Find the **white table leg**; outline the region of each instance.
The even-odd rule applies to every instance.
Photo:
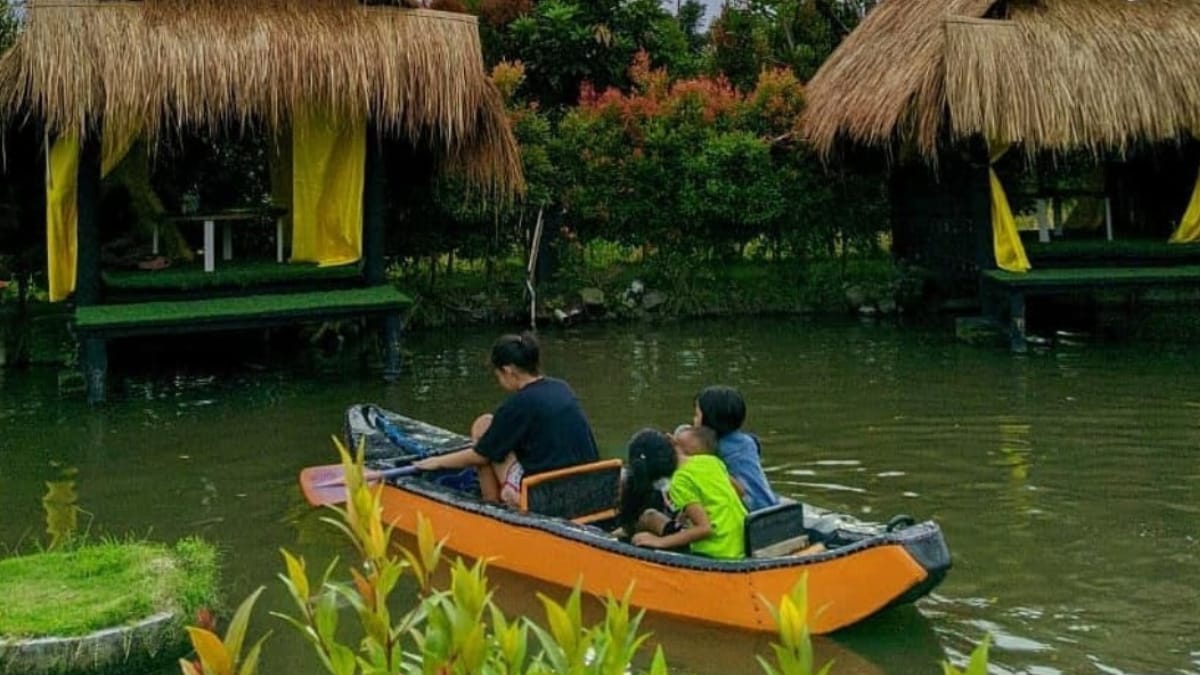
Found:
[[[222,245],[222,258],[224,261],[228,261],[232,260],[232,229],[230,221],[226,221],[223,225],[223,230],[222,234],[223,238]]]
[[[1050,240],[1050,211],[1048,199],[1036,199],[1036,216],[1039,236],[1038,238],[1040,243],[1048,243]]]
[[[283,263],[284,259],[283,228],[283,218],[276,218],[276,239],[277,259],[277,263]]]
[[[210,273],[215,270],[215,223],[211,220],[204,220],[204,271]]]
[[[152,243],[152,255],[159,255],[160,241],[159,223],[155,222],[153,226]]]

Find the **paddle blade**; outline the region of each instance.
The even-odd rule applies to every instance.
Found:
[[[300,472],[299,479],[302,492],[306,500],[311,506],[321,506],[345,503],[347,496],[344,468],[341,464],[332,464],[305,468]]]
[[[306,500],[313,506],[320,506],[344,503],[347,499],[344,467],[340,464],[306,467],[300,474],[300,485]],[[382,471],[369,471],[365,477],[368,482],[418,473],[416,466],[409,465]]]

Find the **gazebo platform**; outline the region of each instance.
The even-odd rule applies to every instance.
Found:
[[[398,377],[401,333],[400,315],[411,303],[411,298],[389,285],[303,292],[269,293],[228,297],[83,306],[75,310],[75,328],[83,347],[83,363],[90,402],[104,401],[106,385],[108,340],[117,338],[265,328],[306,322],[358,318],[382,318],[386,355],[385,377]]]
[[[325,267],[300,263],[282,264],[265,260],[225,261],[212,272],[205,272],[201,262],[178,264],[163,270],[107,269],[102,272],[102,284],[106,302],[118,303],[176,299],[185,294],[191,299],[253,293],[257,295],[301,289],[310,291],[315,285],[324,289],[362,286],[362,272],[357,264]]]
[[[1171,266],[1085,267],[1034,269],[1024,273],[1016,273],[999,270],[986,270],[981,273],[981,290],[986,307],[993,307],[992,315],[999,314],[995,299],[1006,301],[1008,309],[1008,327],[1012,350],[1020,352],[1026,350],[1026,298],[1030,296],[1046,296],[1099,291],[1120,290],[1134,291],[1155,288],[1187,287],[1194,288],[1200,286],[1200,264],[1176,265]]]

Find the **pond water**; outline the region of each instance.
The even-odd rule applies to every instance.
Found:
[[[956,565],[933,597],[818,643],[819,657],[836,659],[834,673],[937,673],[941,658],[960,659],[985,632],[994,635],[993,670],[999,673],[1200,673],[1200,362],[1193,347],[1093,344],[1020,355],[957,344],[947,329],[782,318],[643,326],[602,326],[543,334],[546,370],[572,382],[607,454],[617,455],[627,435],[645,425],[669,427],[688,418],[694,391],[717,381],[742,387],[749,403],[748,428],[762,436],[770,478],[782,494],[880,521],[900,512],[934,518],[944,527]],[[261,584],[268,587],[252,630],[275,629],[265,656],[265,673],[318,673],[298,639],[266,610],[289,608],[278,580],[280,546],[300,552],[318,567],[345,548],[302,500],[294,479],[301,466],[334,461],[329,435],[338,432],[346,405],[368,400],[450,428],[463,429],[477,412],[495,406],[502,396],[484,364],[494,331],[481,329],[415,334],[404,378],[392,385],[343,361],[275,356],[258,345],[200,342],[205,353],[171,361],[156,358],[151,345],[131,346],[113,357],[121,377],[109,405],[93,410],[80,400],[58,395],[56,372],[0,372],[0,553],[31,549],[42,536],[44,483],[71,471],[92,533],[133,533],[167,541],[196,532],[217,542],[224,553],[227,585],[235,601]],[[700,673],[758,672],[753,654],[768,651],[768,639],[650,617],[648,624],[680,671]],[[512,613],[537,611],[530,582],[496,572],[501,604]]]

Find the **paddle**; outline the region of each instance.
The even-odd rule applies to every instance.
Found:
[[[313,506],[322,506],[340,503],[346,500],[345,478],[344,467],[340,464],[306,467],[301,471],[299,479],[305,499]],[[367,471],[364,477],[369,482],[416,474],[421,471],[415,466],[407,465],[381,471]]]

